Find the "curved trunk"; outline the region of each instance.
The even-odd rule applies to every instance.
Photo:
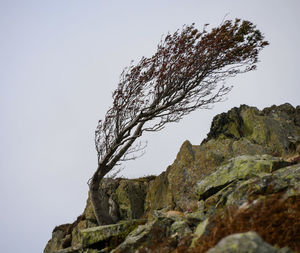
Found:
[[[100,187],[100,183],[105,174],[100,175],[104,173],[99,173],[99,170],[97,170],[92,179],[90,185],[90,190],[89,195],[90,193],[90,198],[93,208],[96,219],[98,223],[98,225],[105,225],[114,223],[114,221],[110,215],[109,212],[109,199],[105,192],[104,193]]]
[[[124,146],[115,154],[113,154],[117,149],[118,145],[116,143],[116,147],[113,147],[111,153],[104,158],[99,164],[98,162],[98,167],[92,178],[90,185],[90,197],[96,219],[97,219],[98,225],[103,225],[112,224],[116,222],[118,218],[113,214],[116,212],[115,208],[111,208],[112,213],[110,213],[109,202],[109,198],[104,191],[100,188],[100,183],[103,178],[115,165],[128,150],[136,139],[142,134],[142,128],[145,123],[144,121],[138,124],[132,136]],[[108,157],[112,158],[107,165]]]

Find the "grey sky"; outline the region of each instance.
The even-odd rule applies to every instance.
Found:
[[[210,23],[212,27],[219,24],[227,12],[227,19],[242,18],[254,22],[265,35],[271,44],[262,52],[257,71],[242,75],[226,82],[235,86],[226,102],[217,105],[211,110],[200,110],[191,114],[180,123],[169,125],[163,132],[147,135],[148,146],[146,155],[138,160],[127,164],[121,174],[127,177],[134,177],[161,173],[174,160],[182,142],[187,139],[199,145],[209,130],[211,119],[215,114],[226,111],[235,106],[246,104],[261,108],[275,104],[288,102],[295,106],[300,103],[299,69],[300,21],[299,15],[300,1],[296,0],[208,1],[194,0],[138,1],[64,0],[32,1],[0,0],[0,166],[1,170],[0,185],[0,225],[1,229],[0,236],[1,251],[6,253],[21,252],[37,253],[42,251],[55,225],[73,221],[84,209],[88,188],[86,183],[96,167],[96,154],[94,149],[93,134],[98,120],[103,117],[106,110],[111,105],[111,93],[115,88],[122,69],[128,65],[132,59],[137,60],[142,56],[152,56],[162,35],[193,22],[200,27],[205,23]]]

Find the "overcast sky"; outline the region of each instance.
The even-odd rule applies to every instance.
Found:
[[[210,124],[213,116],[241,104],[248,104],[259,108],[288,102],[295,106],[300,103],[299,69],[300,21],[299,15],[300,1],[296,0],[209,1],[195,0],[108,1],[96,0],[22,0],[0,0],[0,166],[1,170],[0,183],[0,244],[1,252],[12,253],[21,252],[40,253],[50,238],[53,228],[57,225],[73,221],[84,209],[88,191],[87,182],[96,167],[96,154],[93,141],[95,127],[99,119],[103,118],[107,109],[111,104],[111,93],[116,87],[120,73],[133,60],[137,60],[142,56],[152,56],[163,33],[173,32],[184,24],[196,23],[200,28],[206,23],[210,23],[212,27],[218,25],[226,14],[228,19],[240,18],[252,21],[265,35],[270,44],[261,54],[258,70],[229,80],[227,84],[234,85],[234,89],[228,96],[228,100],[215,106],[212,110],[200,110],[191,114],[179,123],[171,125],[161,132],[147,135],[148,146],[146,155],[138,160],[127,164],[121,175],[131,178],[160,173],[172,164],[182,143],[187,139],[193,144],[199,144],[209,131]]]

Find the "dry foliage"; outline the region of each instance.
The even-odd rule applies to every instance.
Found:
[[[295,197],[291,197],[285,200],[281,199],[281,194],[276,194],[269,196],[264,200],[261,200],[247,208],[241,209],[233,206],[226,208],[224,213],[220,212],[209,220],[213,224],[209,233],[199,238],[194,249],[191,252],[203,253],[214,246],[223,238],[231,234],[252,231],[256,231],[267,243],[281,247],[288,247],[299,253],[300,251],[300,196]]]

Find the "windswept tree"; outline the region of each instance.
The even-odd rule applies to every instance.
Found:
[[[99,121],[95,134],[95,143],[98,156],[98,166],[89,183],[91,200],[98,225],[109,224],[116,222],[109,213],[109,199],[99,186],[102,179],[119,164],[124,161],[136,158],[143,147],[140,142],[135,141],[145,132],[155,132],[163,129],[167,123],[178,122],[186,115],[199,108],[205,109],[218,102],[222,101],[227,93],[231,90],[231,86],[225,86],[224,81],[229,78],[255,69],[259,53],[268,43],[262,34],[251,22],[237,19],[233,21],[226,20],[219,26],[208,31],[206,25],[200,30],[196,29],[194,24],[186,26],[172,34],[167,34],[158,45],[156,53],[150,58],[143,57],[136,65],[132,64],[121,73],[119,84],[113,94],[113,105],[107,112],[104,119]]]

